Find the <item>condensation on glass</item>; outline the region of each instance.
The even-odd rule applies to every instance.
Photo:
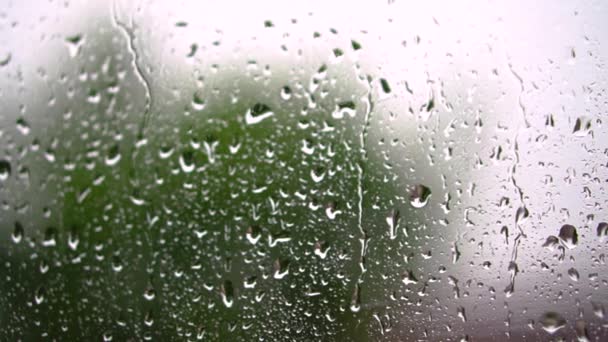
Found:
[[[608,6],[600,1],[443,3],[377,2],[269,2],[55,1],[5,1],[0,15],[0,340],[219,340],[394,341],[417,340],[608,340],[606,257],[608,238],[607,38]]]

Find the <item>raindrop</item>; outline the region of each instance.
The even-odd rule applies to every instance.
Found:
[[[391,89],[389,84],[387,80],[383,78],[381,78],[380,81],[383,92],[387,94],[391,93]]]
[[[194,93],[192,103],[192,108],[195,110],[200,111],[204,109],[205,107],[205,101],[196,93]]]
[[[256,244],[259,240],[261,236],[261,231],[259,227],[254,225],[248,227],[246,233],[246,237],[248,241],[252,244]]]
[[[427,187],[423,185],[419,184],[414,186],[410,192],[410,204],[415,208],[422,208],[426,206],[431,195],[431,190]]]
[[[285,259],[277,258],[274,263],[274,275],[273,275],[275,279],[281,279],[288,275],[289,271],[289,260]]]
[[[151,301],[155,298],[156,293],[154,287],[153,288],[152,284],[148,284],[148,285],[144,291],[144,293],[143,295],[146,300]]]
[[[604,237],[608,236],[608,223],[604,222],[602,222],[598,224],[597,229],[597,236],[600,237]]]
[[[179,163],[181,168],[184,173],[191,173],[195,168],[194,160],[194,155],[192,151],[188,150],[189,151],[185,151],[180,155],[179,159]]]
[[[6,160],[0,160],[0,181],[5,181],[10,176],[11,172],[11,164]]]
[[[257,102],[254,106],[247,110],[245,114],[245,122],[249,125],[253,125],[261,122],[267,118],[273,116],[274,114],[268,106]]]
[[[46,247],[52,247],[56,245],[56,229],[52,227],[48,227],[45,231],[44,236],[44,238],[42,242],[42,245]]]
[[[557,313],[553,312],[547,312],[541,317],[540,322],[542,328],[550,334],[553,334],[565,326],[566,322],[562,316]]]
[[[576,228],[571,225],[567,224],[562,226],[559,233],[559,237],[562,242],[566,247],[570,249],[575,248],[578,242],[578,236]]]
[[[106,155],[105,161],[106,165],[110,166],[114,166],[115,165],[120,161],[121,157],[121,156],[118,144],[113,144],[108,150],[107,157]]]
[[[568,274],[571,280],[572,279],[574,281],[578,281],[580,277],[578,272],[575,268],[571,268],[568,270]]]
[[[515,221],[516,219],[516,224],[520,224],[524,222],[529,216],[529,212],[527,208],[524,206],[522,206],[517,209],[516,216]]]
[[[286,101],[290,99],[292,95],[292,91],[290,87],[289,86],[285,86],[281,89],[281,93],[280,95],[283,100],[287,100]]]
[[[20,222],[15,222],[14,227],[14,229],[12,235],[12,239],[14,243],[20,243],[24,235],[24,229]]]
[[[575,330],[577,337],[578,341],[590,341],[588,333],[587,326],[586,322],[583,320],[577,320],[575,323]]]
[[[81,45],[83,44],[84,40],[82,35],[80,34],[70,36],[66,37],[66,40],[70,57],[76,57],[79,51]]]
[[[39,305],[43,303],[45,299],[46,291],[45,287],[41,285],[42,286],[39,286],[35,292],[34,299],[35,299],[35,303]]]
[[[543,247],[547,248],[550,250],[552,250],[557,247],[559,243],[559,239],[556,237],[552,235],[548,237],[542,246]]]
[[[19,117],[16,121],[16,125],[19,132],[23,135],[28,135],[30,131],[30,127],[28,122],[23,117]]]
[[[356,284],[352,295],[350,309],[353,312],[359,312],[361,308],[361,288],[359,284]]]
[[[321,241],[317,241],[315,244],[314,250],[314,254],[321,258],[321,259],[325,259],[330,248],[329,244],[326,242]]]
[[[583,137],[587,135],[591,129],[592,122],[589,120],[581,117],[576,119],[575,125],[573,129],[573,134],[578,137]]]
[[[393,209],[386,218],[386,221],[389,227],[389,236],[391,240],[396,238],[397,234],[400,215],[399,210]]]
[[[221,285],[220,292],[223,304],[228,308],[231,308],[234,302],[234,290],[232,282],[229,280],[225,280],[223,284]]]

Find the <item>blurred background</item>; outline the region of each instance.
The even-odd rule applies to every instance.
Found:
[[[181,1],[6,1],[0,10],[0,305],[0,340],[53,340],[235,340],[369,341],[452,340],[608,340],[604,305],[608,294],[605,257],[608,231],[608,198],[607,73],[608,7],[602,1],[421,3],[393,0],[381,2]]]

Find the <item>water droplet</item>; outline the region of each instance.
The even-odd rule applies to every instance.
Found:
[[[16,122],[16,125],[19,132],[23,135],[28,135],[30,131],[30,127],[28,122],[23,117],[19,117]]]
[[[573,134],[578,137],[583,137],[587,135],[591,129],[592,125],[591,120],[588,119],[583,117],[581,117],[576,119],[575,125],[573,129]]]
[[[10,176],[11,172],[11,164],[6,160],[0,160],[0,181],[5,181]]]
[[[431,195],[431,190],[427,187],[423,185],[419,184],[414,186],[410,192],[410,204],[415,208],[422,208],[426,206]]]
[[[464,307],[460,307],[457,309],[457,313],[458,317],[463,321],[461,322],[466,322],[467,320]]]
[[[559,243],[559,239],[556,237],[552,235],[548,237],[542,247],[549,248],[547,249],[552,250],[557,247]]]
[[[151,310],[148,310],[145,316],[144,317],[144,324],[149,327],[151,327],[154,323],[153,314]]]
[[[52,247],[56,245],[56,229],[53,227],[48,227],[45,231],[44,238],[42,242],[42,246],[47,247]]]
[[[155,290],[152,284],[148,284],[148,285],[144,291],[144,293],[143,295],[146,300],[151,301],[155,298]]]
[[[326,242],[321,241],[317,241],[315,244],[314,250],[314,254],[321,258],[321,259],[325,259],[330,248],[329,244]]]
[[[110,166],[114,166],[115,165],[120,161],[121,157],[121,156],[118,144],[113,144],[108,150],[107,157],[106,155],[105,161],[106,165]]]
[[[281,89],[281,93],[280,95],[282,99],[287,101],[288,100],[290,99],[292,95],[292,91],[290,87],[286,86],[285,86]]]
[[[516,224],[520,224],[524,222],[529,216],[529,212],[527,208],[524,206],[522,206],[518,208],[516,212],[516,216],[515,221],[516,219]]]
[[[87,97],[87,101],[90,103],[95,104],[99,103],[101,100],[101,95],[98,91],[94,89],[90,89]]]
[[[245,121],[247,125],[251,125],[256,124],[261,122],[267,118],[273,116],[274,114],[268,106],[257,102],[254,106],[247,110],[245,114]]]
[[[386,221],[389,227],[389,236],[391,240],[396,238],[397,234],[400,215],[399,211],[395,209],[393,209],[386,218]]]
[[[380,81],[383,92],[387,94],[391,93],[391,89],[389,84],[387,80],[383,78],[381,78]]]
[[[194,110],[201,111],[205,108],[205,101],[196,93],[194,93],[192,103],[192,107]]]
[[[122,271],[123,267],[121,259],[117,256],[116,255],[112,257],[111,267],[114,272],[118,272]]]
[[[408,270],[402,277],[402,282],[406,285],[412,284],[416,284],[418,281],[418,279],[416,278],[411,270]]]
[[[35,303],[39,305],[43,303],[45,299],[46,291],[45,287],[42,285],[40,286],[39,286],[35,292],[34,299],[35,299]]]
[[[285,259],[277,258],[274,263],[274,275],[273,275],[275,279],[281,279],[288,275],[289,271],[289,260]]]
[[[257,226],[253,225],[248,227],[246,233],[246,237],[248,241],[252,244],[256,244],[259,240],[261,236],[261,229]]]
[[[564,318],[560,314],[553,312],[547,312],[541,317],[540,321],[542,328],[550,334],[553,334],[565,326],[566,322]]]
[[[337,104],[336,104],[333,112],[332,113],[332,118],[337,119],[342,119],[346,116],[353,118],[356,114],[356,106],[354,102],[352,101],[344,101]]]
[[[567,224],[562,226],[559,233],[559,237],[562,242],[566,247],[570,249],[575,248],[578,242],[578,236],[576,228],[571,225]]]
[[[571,268],[568,270],[568,274],[570,278],[574,281],[578,281],[580,277],[578,272],[575,268]]]
[[[191,173],[195,168],[194,160],[194,155],[192,151],[188,150],[189,151],[185,151],[180,155],[179,162],[181,168],[184,173]]]
[[[597,229],[597,236],[600,237],[604,237],[608,236],[608,223],[604,222],[602,222],[598,224]]]
[[[590,341],[587,328],[587,325],[585,321],[580,319],[575,322],[575,330],[577,337],[578,341],[582,342],[585,341]]]
[[[232,282],[229,280],[225,280],[223,284],[221,285],[220,292],[223,304],[228,308],[231,308],[234,302],[234,290]]]
[[[20,222],[15,222],[14,229],[12,235],[12,239],[14,243],[20,243],[23,237],[24,233],[24,229]]]
[[[80,34],[76,34],[71,36],[66,37],[66,40],[70,57],[74,57],[78,54],[80,47],[84,42],[83,36]]]
[[[361,308],[361,288],[359,284],[356,284],[352,295],[350,309],[353,312],[359,312]]]

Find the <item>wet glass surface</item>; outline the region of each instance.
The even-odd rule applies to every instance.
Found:
[[[191,340],[409,341],[414,340],[606,340],[608,208],[607,69],[608,6],[601,1],[415,4],[403,1],[373,2],[222,2],[100,1],[8,1],[0,10],[0,310],[0,340]]]

